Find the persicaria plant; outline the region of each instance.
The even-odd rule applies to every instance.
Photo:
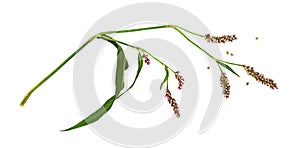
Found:
[[[180,116],[179,105],[173,97],[169,88],[169,79],[172,78],[176,79],[178,82],[177,90],[182,90],[184,87],[184,79],[178,70],[172,69],[172,68],[145,49],[141,47],[138,47],[116,39],[108,35],[112,34],[125,33],[149,30],[152,30],[166,28],[171,28],[177,32],[197,49],[206,54],[210,58],[214,60],[217,64],[221,73],[220,78],[220,83],[223,90],[223,94],[225,98],[229,98],[230,94],[230,85],[229,80],[226,74],[221,67],[223,67],[235,75],[240,77],[229,65],[243,68],[249,76],[253,77],[257,81],[273,89],[278,89],[277,84],[271,79],[266,77],[262,74],[258,72],[254,71],[254,68],[246,65],[227,61],[219,59],[210,54],[209,52],[193,41],[186,34],[194,35],[203,39],[210,43],[222,43],[231,42],[237,39],[236,35],[232,35],[214,36],[207,34],[202,35],[188,30],[182,27],[175,25],[160,25],[162,26],[157,26],[133,29],[125,30],[112,31],[102,32],[96,34],[92,36],[82,45],[56,68],[28,92],[20,104],[22,106],[24,106],[31,94],[67,63],[70,60],[86,46],[94,40],[99,39],[104,40],[112,44],[117,50],[117,62],[115,82],[115,92],[100,108],[80,122],[71,127],[61,131],[67,131],[81,127],[92,123],[96,121],[102,117],[105,113],[109,111],[115,101],[132,88],[135,84],[143,67],[143,63],[150,65],[153,60],[161,64],[165,71],[165,77],[161,83],[160,90],[164,84],[166,86],[165,95],[166,98],[173,109],[175,115],[178,119]],[[122,46],[128,46],[137,51],[138,67],[134,80],[130,86],[126,89],[124,89],[124,72],[129,66],[125,55]]]

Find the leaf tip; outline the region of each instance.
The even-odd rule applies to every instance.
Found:
[[[58,131],[62,132],[65,132],[71,130],[69,129],[65,129],[61,130]]]
[[[160,87],[160,91],[161,90],[164,83],[161,83]]]

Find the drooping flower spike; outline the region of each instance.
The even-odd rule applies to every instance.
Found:
[[[171,92],[170,93],[169,89],[167,89],[166,92],[165,96],[167,99],[170,105],[172,106],[174,113],[178,119],[180,116],[179,107],[176,101],[177,100],[173,98]]]
[[[182,77],[179,73],[181,72],[177,71],[175,73],[175,78],[177,79],[178,83],[178,89],[181,90],[183,89],[184,80],[183,75]]]

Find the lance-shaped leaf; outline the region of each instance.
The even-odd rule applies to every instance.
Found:
[[[230,71],[237,76],[240,77],[230,66],[224,63],[217,61],[217,63]]]
[[[93,113],[80,122],[73,126],[67,129],[61,131],[67,131],[82,127],[83,126],[90,124],[100,119],[105,113],[109,111],[113,104],[116,99],[116,98],[117,97],[113,96],[105,102],[102,106],[102,107],[97,110]]]
[[[124,88],[124,73],[126,65],[126,60],[125,55],[121,46],[115,46],[118,48],[117,57],[117,61],[116,78],[115,82],[116,86],[115,95],[113,96],[104,103],[103,106],[96,111],[80,122],[73,126],[67,129],[61,131],[67,131],[82,127],[83,126],[90,124],[98,120],[108,111],[109,111],[112,106],[114,102],[118,97],[118,96],[123,88]],[[116,45],[115,43],[114,45]]]
[[[136,82],[137,78],[138,78],[140,73],[143,66],[143,59],[141,54],[139,51],[138,56],[138,67],[136,75],[134,80],[130,87],[124,92],[121,94],[124,94],[130,90],[134,85]]]
[[[125,55],[122,48],[118,48],[117,59],[117,65],[116,72],[115,83],[116,87],[115,92],[115,96],[118,97],[121,91],[124,87],[124,73],[126,64],[126,60]]]
[[[115,46],[118,50],[118,54],[121,49],[122,51],[122,48],[117,42],[113,41],[103,38],[105,40],[109,42]],[[125,63],[126,61],[125,66],[125,70],[128,69],[129,65],[127,60],[125,57]],[[112,38],[106,35],[105,36],[107,37],[112,39]]]
[[[165,66],[165,70],[166,74],[165,77],[160,86],[160,91],[164,83],[166,83],[168,80],[169,75],[169,71],[167,66]]]

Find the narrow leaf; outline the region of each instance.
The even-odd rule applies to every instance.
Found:
[[[90,124],[100,119],[105,113],[109,111],[113,104],[116,99],[116,98],[117,97],[113,96],[105,102],[100,108],[90,115],[80,122],[73,126],[67,129],[61,131],[69,131],[74,129],[79,128],[86,125]]]
[[[164,83],[166,83],[168,79],[169,75],[169,71],[167,67],[168,66],[165,66],[165,70],[166,74],[165,77],[160,86],[160,91]]]
[[[118,96],[123,88],[124,88],[124,72],[126,64],[126,60],[125,55],[122,48],[118,48],[117,61],[116,75],[115,80],[116,89],[115,90],[115,96],[119,97]]]
[[[138,55],[138,68],[134,81],[131,85],[126,91],[121,94],[122,95],[129,91],[134,85],[136,82],[137,78],[138,78],[140,73],[143,66],[143,61],[142,56],[139,52]]]
[[[224,63],[217,61],[217,63],[230,71],[237,76],[240,77],[230,66]]]
[[[128,87],[126,91],[125,91],[120,95],[118,97],[122,96],[124,94],[130,90],[134,85],[136,81],[139,76],[143,66],[143,59],[141,53],[138,53],[138,69],[135,76],[134,81],[132,83],[129,88]]]
[[[117,48],[119,54],[120,49],[121,51],[122,49],[122,48],[117,42],[109,40],[105,40],[111,43],[112,44]],[[128,69],[129,65],[127,59],[125,58],[126,63],[125,64],[125,70]],[[112,38],[108,36],[106,36],[109,38]]]
[[[138,56],[138,67],[136,75],[134,81],[128,89],[128,90],[132,88],[136,82],[137,79],[140,73],[143,66],[143,61],[142,56],[139,51]]]
[[[123,70],[127,70],[129,66],[127,59],[125,59],[125,69]]]

